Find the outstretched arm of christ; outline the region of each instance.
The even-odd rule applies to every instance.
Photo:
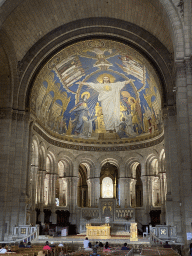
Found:
[[[132,85],[135,80],[131,79],[129,79],[125,81],[125,85],[126,84],[132,83]]]
[[[90,82],[89,83],[85,82],[79,82],[76,84],[82,85],[86,85],[90,87],[99,92],[103,89],[103,84],[98,83],[94,83]]]

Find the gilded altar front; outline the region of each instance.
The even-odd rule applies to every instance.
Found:
[[[86,227],[86,236],[93,239],[97,239],[98,238],[103,239],[107,239],[111,238],[110,233],[110,228],[109,224],[107,224],[99,226],[91,226],[91,224],[87,224]]]

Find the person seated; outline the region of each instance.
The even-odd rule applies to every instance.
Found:
[[[11,247],[11,245],[9,243],[7,250],[7,252],[12,252]]]
[[[59,256],[64,256],[64,251],[62,249],[59,254]]]
[[[101,255],[97,254],[97,249],[94,245],[93,252],[90,256],[99,256]]]
[[[50,246],[51,248],[55,247],[55,246],[54,242],[51,242]]]
[[[128,246],[127,248],[127,243],[124,243],[123,248],[122,246],[121,250],[129,250]]]
[[[103,251],[110,251],[111,248],[110,247],[108,242],[106,242],[105,246]]]
[[[99,245],[97,241],[96,244],[94,246],[95,248],[99,248]]]
[[[167,240],[163,246],[165,248],[171,248],[171,245],[168,244],[168,242]]]
[[[31,247],[31,242],[28,242],[26,246],[26,248],[31,248],[32,246]]]
[[[24,241],[20,241],[19,248],[25,248],[25,246],[23,242]]]
[[[0,250],[0,254],[3,254],[7,252],[7,249],[5,248],[6,244],[4,243],[3,242],[2,247]]]
[[[84,248],[88,248],[89,246],[88,247],[89,243],[88,237],[86,237],[83,243],[84,243]]]
[[[99,247],[103,247],[103,243],[101,242],[99,242]]]
[[[59,247],[64,247],[63,243],[60,242],[58,246]]]
[[[90,241],[87,248],[85,248],[85,251],[93,251],[91,242]]]
[[[43,246],[43,250],[47,250],[51,251],[52,250],[50,246],[49,247],[49,242],[47,240],[46,243],[44,247]]]

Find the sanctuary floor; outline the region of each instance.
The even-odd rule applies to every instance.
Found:
[[[40,236],[31,243],[38,244],[43,244],[47,241],[51,242],[56,243],[56,244],[61,242],[64,243],[78,244],[79,246],[83,246],[83,242],[86,236],[84,235],[75,235],[71,236],[62,237],[44,236]],[[150,242],[149,237],[144,237],[144,238],[141,236],[138,237],[138,241],[133,242],[132,240],[130,243],[130,236],[122,236],[119,235],[115,236],[111,236],[111,238],[109,239],[90,239],[89,237],[89,241],[93,244],[95,244],[96,241],[101,241],[104,245],[108,240],[109,244],[117,245],[121,245],[126,242],[126,243],[130,245],[133,244],[146,244],[150,245]]]

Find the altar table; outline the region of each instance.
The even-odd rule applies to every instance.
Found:
[[[93,239],[99,239],[97,238],[103,239],[107,239],[111,238],[110,233],[110,228],[109,224],[107,224],[99,226],[91,226],[91,224],[87,224],[86,227],[86,236]]]

